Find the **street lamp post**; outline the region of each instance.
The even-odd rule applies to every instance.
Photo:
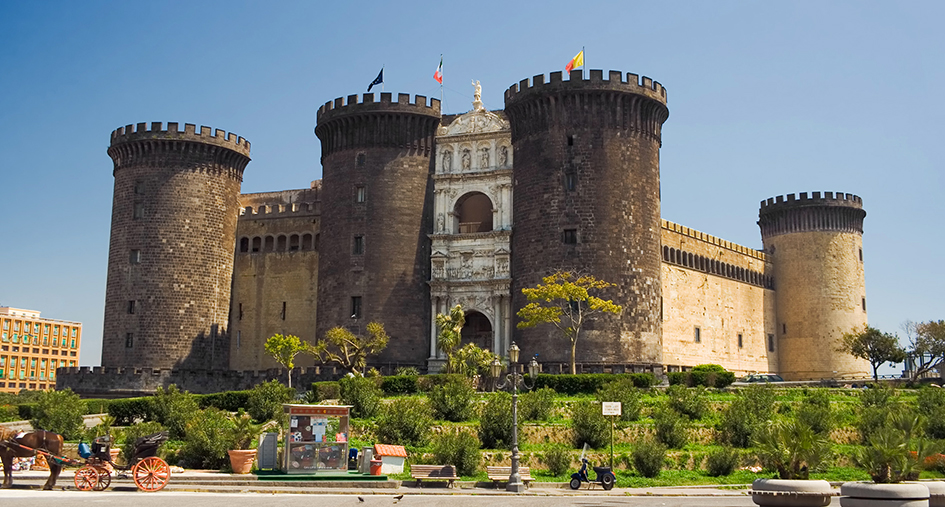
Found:
[[[525,486],[521,479],[519,471],[518,425],[517,412],[517,395],[519,381],[526,390],[534,386],[534,380],[540,370],[536,359],[532,358],[528,366],[532,383],[531,387],[526,384],[523,375],[518,372],[518,362],[520,350],[513,341],[508,351],[509,362],[511,371],[506,380],[496,386],[501,388],[510,383],[512,388],[512,412],[513,422],[511,468],[511,473],[506,488],[509,492],[521,493],[525,491]],[[498,379],[501,373],[502,366],[498,359],[494,359],[492,366],[493,377]]]

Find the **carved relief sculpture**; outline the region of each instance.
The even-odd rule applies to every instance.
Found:
[[[462,170],[469,170],[471,166],[471,153],[469,149],[463,149],[462,154]]]
[[[501,167],[506,167],[508,162],[508,146],[501,146],[499,149],[499,160],[498,165]]]
[[[452,152],[449,150],[444,150],[442,160],[443,172],[447,173],[451,172],[452,167]]]
[[[484,169],[489,167],[489,163],[490,157],[489,150],[488,146],[480,149],[480,169]]]

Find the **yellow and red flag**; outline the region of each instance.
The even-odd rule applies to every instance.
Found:
[[[570,72],[573,68],[582,67],[584,64],[584,50],[582,49],[565,67],[566,72]]]

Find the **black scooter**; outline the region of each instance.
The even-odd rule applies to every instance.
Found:
[[[586,457],[589,446],[585,443],[581,457],[581,466],[578,472],[571,475],[570,487],[573,491],[579,489],[582,483],[595,484],[600,484],[604,490],[610,490],[615,486],[616,478],[610,467],[593,467],[596,477],[593,481],[589,479],[587,471],[589,462]]]

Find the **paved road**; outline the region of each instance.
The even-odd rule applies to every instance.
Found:
[[[363,501],[354,495],[311,495],[285,494],[279,495],[244,493],[198,493],[167,491],[152,493],[115,491],[93,492],[67,491],[43,491],[15,489],[0,491],[0,503],[5,507],[34,507],[44,505],[91,504],[107,506],[165,507],[169,505],[211,507],[257,507],[271,505],[309,507],[320,505],[363,507],[383,507],[395,505],[399,507],[436,507],[447,504],[451,507],[466,507],[499,505],[517,507],[530,506],[553,507],[576,506],[581,507],[604,506],[691,507],[738,507],[754,505],[749,496],[701,497],[616,497],[594,496],[532,497],[406,494],[400,502],[388,494],[362,495]],[[840,503],[835,496],[831,505],[836,507]]]

